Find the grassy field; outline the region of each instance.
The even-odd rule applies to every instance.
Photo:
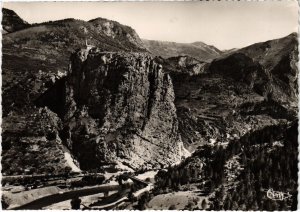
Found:
[[[182,210],[187,208],[188,207],[197,208],[202,209],[201,203],[205,198],[207,203],[208,202],[207,197],[203,196],[198,196],[198,194],[192,191],[180,191],[178,192],[174,192],[165,194],[161,194],[156,196],[148,203],[148,208],[146,209],[159,210],[167,210],[172,208],[174,210]]]

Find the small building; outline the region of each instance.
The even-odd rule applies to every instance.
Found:
[[[95,47],[96,46],[91,45],[87,43],[87,38],[85,41],[86,49],[89,51],[91,49]]]

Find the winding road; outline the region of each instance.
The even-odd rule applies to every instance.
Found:
[[[63,193],[59,193],[47,196],[40,198],[21,206],[13,208],[10,209],[13,210],[21,210],[36,209],[34,210],[41,209],[49,205],[75,198],[76,197],[88,196],[90,195],[112,191],[117,191],[123,188],[119,185],[102,185],[96,187],[80,189],[78,190],[67,191]],[[129,187],[134,183],[127,183],[123,185],[125,188]]]
[[[117,191],[121,190],[128,189],[134,184],[134,182],[140,184],[144,186],[144,187],[148,185],[148,183],[144,182],[144,181],[132,176],[129,176],[125,175],[126,177],[131,179],[133,182],[131,182],[126,183],[122,185],[103,185],[95,187],[89,188],[77,189],[79,190],[66,191],[62,193],[58,193],[40,198],[26,204],[13,208],[10,209],[13,210],[24,210],[29,209],[34,210],[41,209],[46,206],[78,197],[86,196],[112,191]]]

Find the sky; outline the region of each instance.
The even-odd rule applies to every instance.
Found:
[[[182,43],[189,43],[199,41],[215,46],[221,50],[244,47],[255,43],[277,38],[283,37],[293,32],[298,32],[298,4],[296,0],[293,1],[283,0],[281,1],[212,1],[190,2],[4,2],[3,7],[14,10],[21,18],[30,23],[40,23],[45,21],[62,19],[67,18],[74,18],[84,20],[88,20],[99,17],[117,21],[123,24],[131,26],[138,33],[141,38],[153,40],[171,41]]]

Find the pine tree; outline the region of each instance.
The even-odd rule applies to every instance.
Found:
[[[201,204],[202,210],[206,210],[207,206],[207,204],[206,199],[203,199]]]
[[[259,209],[256,199],[254,199],[252,203],[252,207],[249,208],[249,210],[258,210]]]
[[[232,206],[232,210],[238,210],[238,208],[239,210],[238,205],[236,201],[233,201]]]
[[[228,195],[224,202],[224,210],[230,210],[231,208],[231,197],[229,196]]]

